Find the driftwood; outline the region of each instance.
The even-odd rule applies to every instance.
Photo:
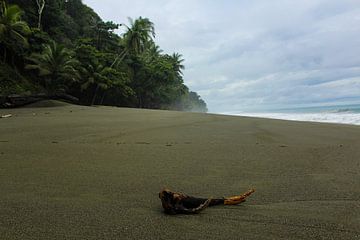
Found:
[[[206,208],[210,206],[223,205],[236,205],[241,203],[245,201],[248,196],[249,196],[256,191],[252,189],[240,195],[224,198],[200,198],[186,195],[186,194],[178,192],[173,192],[168,189],[164,189],[159,193],[159,197],[162,203],[163,208],[165,213],[170,214],[191,214],[198,213]]]
[[[50,95],[48,95],[44,93],[40,93],[38,94],[26,95],[22,95],[14,94],[6,96],[0,96],[0,108],[12,108],[19,107],[33,103],[44,100],[64,100],[71,103],[78,103],[79,99],[70,95],[63,93],[58,93]]]

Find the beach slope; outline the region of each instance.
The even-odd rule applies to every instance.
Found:
[[[360,126],[297,122],[204,114],[105,107],[87,107],[49,102],[25,108],[0,110],[0,115],[12,114],[12,118],[0,118],[0,239],[360,239]],[[244,203],[238,206],[223,206],[210,208],[196,215],[185,215],[169,216],[163,214],[158,194],[163,186],[192,195],[207,197],[218,197],[239,194],[253,187],[257,191]]]

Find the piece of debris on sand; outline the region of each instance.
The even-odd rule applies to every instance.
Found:
[[[12,114],[5,114],[7,115],[2,115],[1,118],[8,118],[12,117]]]
[[[200,198],[187,195],[183,193],[170,191],[170,190],[165,188],[159,193],[159,197],[162,203],[163,208],[165,213],[170,214],[191,214],[198,213],[206,208],[210,206],[221,205],[236,205],[241,203],[245,201],[248,196],[249,196],[256,191],[252,189],[240,195],[224,198],[226,197],[220,198]]]

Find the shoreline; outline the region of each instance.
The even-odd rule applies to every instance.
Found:
[[[360,113],[353,113],[358,116],[359,120],[358,120],[354,123],[348,121],[346,122],[342,122],[334,120],[311,120],[301,119],[301,116],[311,115],[315,115],[316,114],[308,113],[296,113],[292,114],[282,113],[263,113],[265,114],[259,113],[260,114],[254,113],[255,114],[250,113],[246,113],[243,115],[242,113],[238,114],[220,113],[218,115],[231,116],[246,117],[253,118],[268,119],[286,121],[296,122],[300,122],[307,123],[305,122],[317,123],[334,124],[345,125],[360,126]],[[293,119],[290,118],[292,117],[276,117],[276,115],[286,115],[284,116],[291,115],[298,115],[297,117],[293,117]],[[265,116],[267,115],[273,115],[271,116]],[[341,115],[338,117],[342,117]],[[319,116],[315,116],[315,118],[317,117]]]

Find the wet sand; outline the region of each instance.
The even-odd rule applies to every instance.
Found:
[[[45,108],[38,104],[32,107],[0,110],[0,115],[12,113],[13,117],[0,119],[0,239],[326,239],[360,239],[360,126],[297,122],[204,114],[101,107],[87,107],[49,102]],[[244,203],[238,206],[222,206],[209,208],[197,215],[185,215],[169,216],[163,214],[157,192],[164,186],[193,195],[205,197],[218,197],[238,194],[255,187],[256,192]]]

